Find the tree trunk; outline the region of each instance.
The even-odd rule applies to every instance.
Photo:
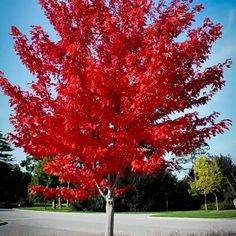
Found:
[[[69,200],[67,200],[66,203],[66,208],[69,208]],[[67,187],[69,190],[70,186],[70,183],[68,181],[67,183]]]
[[[61,199],[59,196],[58,201],[58,208],[61,209],[62,208]]]
[[[191,154],[192,168],[193,170],[194,164],[194,157],[195,159],[194,154]],[[194,177],[194,181],[196,181],[197,180],[197,176],[195,171],[193,171]]]
[[[55,199],[53,199],[52,202],[52,208],[55,209],[56,209]]]
[[[218,200],[217,196],[218,195],[214,194],[215,196],[216,206],[216,210],[219,211]]]
[[[205,211],[207,211],[207,205],[206,192],[204,190],[204,201],[205,207]]]
[[[170,210],[169,209],[169,202],[167,198],[166,200],[166,211]]]
[[[106,221],[105,232],[105,236],[113,236],[114,234],[114,196],[112,196],[112,192],[110,188],[109,187],[108,192],[106,198]]]

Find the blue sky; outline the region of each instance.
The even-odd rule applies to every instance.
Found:
[[[235,164],[236,162],[236,0],[194,0],[196,4],[201,3],[205,6],[205,10],[196,18],[196,25],[201,24],[203,18],[208,17],[212,19],[214,23],[221,23],[223,26],[223,35],[221,39],[217,41],[212,50],[210,59],[205,65],[211,65],[223,61],[227,58],[232,58],[233,62],[232,67],[225,72],[226,85],[214,98],[207,106],[201,107],[198,111],[203,115],[207,115],[215,111],[221,112],[220,118],[230,118],[233,123],[229,130],[223,134],[213,138],[209,142],[211,154],[230,154]],[[43,26],[44,30],[48,32],[53,40],[56,40],[56,35],[37,2],[37,0],[0,0],[0,14],[1,18],[0,23],[0,70],[4,72],[6,77],[13,83],[21,86],[26,89],[27,83],[31,81],[32,77],[16,55],[13,49],[13,40],[9,34],[11,25],[16,25],[23,33],[28,34],[30,29],[30,25],[39,25]],[[3,95],[0,90],[0,129],[4,134],[12,130],[8,120],[9,119],[10,109],[8,103],[8,98]],[[20,148],[14,149],[14,155],[19,163],[26,156]]]

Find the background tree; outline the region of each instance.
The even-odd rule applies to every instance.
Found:
[[[0,185],[0,207],[14,207],[18,206],[18,204],[24,205],[28,203],[28,190],[27,188],[31,179],[31,175],[29,173],[25,173],[21,171],[19,165],[15,164],[8,163],[0,161],[0,180],[1,178]]]
[[[177,160],[179,164],[178,169],[180,171],[189,171],[193,170],[193,168],[196,160],[200,155],[207,155],[207,152],[210,148],[208,144],[206,143],[202,143],[200,147],[197,148],[191,153],[186,156],[181,156],[177,157]],[[194,172],[194,170],[193,172],[193,176],[194,180],[196,180],[196,176]]]
[[[27,156],[26,159],[21,161],[20,166],[24,168],[25,168],[26,171],[30,173],[32,173],[37,165],[39,160],[38,161],[35,157],[31,156]]]
[[[27,164],[28,170],[29,168],[30,170],[33,165],[32,178],[30,184],[31,185],[37,185],[44,186],[48,188],[57,188],[59,185],[58,177],[45,173],[44,168],[44,163],[48,161],[48,158],[45,158],[37,161],[37,164],[35,164],[35,158],[31,157],[28,157],[27,159],[27,163],[23,162],[23,165]],[[45,191],[44,195],[40,193],[35,195],[31,196],[30,200],[33,202],[45,202],[46,205],[46,199],[52,199],[52,208],[56,209],[55,208],[56,206],[55,201],[56,196],[54,193],[46,192]],[[32,162],[33,160],[33,164]]]
[[[204,195],[205,205],[205,210],[207,210],[207,206],[206,197],[207,194],[212,193],[215,195],[216,205],[217,212],[219,210],[218,203],[217,193],[221,191],[222,190],[223,180],[223,176],[220,170],[216,161],[215,159],[211,160],[205,156],[200,156],[196,161],[195,165],[194,166],[194,171],[197,177],[197,179],[193,181],[190,182],[190,186],[193,193],[194,194],[202,194]]]
[[[189,192],[190,186],[189,181],[189,177],[187,174],[184,178],[184,179],[178,181],[176,185],[174,200],[175,198],[174,205],[174,210],[199,210],[202,203],[202,199],[201,199],[200,195],[192,195],[190,191]]]
[[[0,132],[0,180],[1,178],[0,185],[0,207],[8,207],[17,206],[18,203],[26,203],[28,199],[28,189],[27,191],[28,184],[30,180],[30,175],[21,171],[19,165],[11,163],[15,160],[15,159],[12,154],[13,149],[11,147],[9,143],[7,138]]]
[[[175,193],[175,189],[177,182],[177,178],[167,171],[163,171],[161,172],[152,174],[148,176],[143,176],[135,175],[130,178],[129,183],[132,186],[129,191],[116,200],[115,205],[117,210],[128,211],[164,211],[173,210],[175,206],[175,200],[176,195]]]
[[[224,182],[227,184],[224,184],[225,195],[226,199],[228,199],[233,200],[236,196],[236,165],[233,163],[231,158],[229,157],[231,156],[219,155],[220,156],[215,155],[211,157],[214,158],[218,164],[219,167],[223,175]]]
[[[124,0],[87,0],[83,1],[73,0],[39,0],[42,8],[59,36],[58,42],[52,42],[48,34],[39,26],[32,26],[30,40],[13,25],[11,33],[15,41],[15,49],[20,58],[35,78],[31,83],[31,91],[23,91],[20,87],[13,85],[1,74],[0,84],[5,94],[10,97],[10,104],[14,110],[11,120],[15,130],[11,135],[11,141],[24,149],[25,152],[38,158],[51,157],[44,170],[50,174],[57,175],[61,182],[71,182],[75,188],[56,189],[37,186],[31,188],[31,192],[55,193],[64,198],[71,199],[85,199],[100,193],[106,200],[107,222],[106,235],[113,235],[114,207],[114,197],[126,189],[117,189],[117,179],[130,173],[147,175],[165,169],[174,163],[165,160],[165,154],[184,155],[190,153],[211,137],[224,132],[230,123],[229,119],[217,122],[218,112],[202,118],[197,112],[182,113],[189,109],[205,105],[224,84],[223,75],[224,68],[232,64],[229,60],[204,69],[203,64],[209,56],[211,46],[221,35],[221,25],[212,23],[207,17],[201,26],[195,29],[191,28],[195,15],[203,9],[203,5],[191,6],[192,0],[173,0],[169,5],[162,1],[156,4],[153,0],[138,1]],[[187,37],[181,41],[175,39],[183,32]]]
[[[6,137],[5,138],[1,131],[0,130],[0,162],[4,162],[8,163],[11,162],[15,160],[12,155],[11,153],[13,150],[10,145]]]

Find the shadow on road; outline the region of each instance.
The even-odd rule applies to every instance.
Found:
[[[8,224],[8,222],[0,222],[0,226],[2,226]]]
[[[13,211],[13,209],[5,208],[0,208],[0,212],[2,211],[6,212],[4,211]]]

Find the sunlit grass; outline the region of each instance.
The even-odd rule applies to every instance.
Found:
[[[236,210],[223,210],[219,211],[183,211],[179,211],[161,212],[150,215],[153,217],[178,217],[197,218],[235,218],[236,216]]]
[[[177,217],[198,218],[236,218],[236,209],[234,210],[221,210],[217,212],[218,211],[205,211],[201,210],[195,211],[179,211],[159,212],[118,212],[115,214],[145,214],[149,215],[153,217]],[[45,208],[44,206],[35,206],[31,207],[21,207],[16,209],[39,211],[58,212],[68,212],[89,213],[101,213],[101,212],[81,211],[77,211],[73,209],[64,207],[60,208],[53,209],[50,205]]]
[[[22,210],[26,210],[37,211],[54,212],[59,212],[72,213],[70,212],[77,213],[94,213],[98,214],[103,212],[99,212],[85,211],[78,211],[74,209],[70,208],[63,207],[61,208],[57,208],[55,209],[51,207],[53,206],[47,206],[46,208],[43,206],[34,206],[30,207],[20,207],[15,209]]]
[[[58,212],[76,212],[70,208],[58,208],[54,209],[50,206],[47,206],[46,208],[43,206],[35,206],[31,207],[21,207],[16,209],[25,210],[39,211],[43,211]]]

